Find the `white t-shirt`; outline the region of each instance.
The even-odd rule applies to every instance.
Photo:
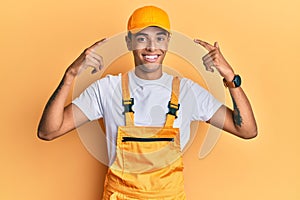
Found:
[[[125,125],[125,116],[122,114],[124,110],[122,103],[121,74],[117,76],[109,75],[95,82],[83,91],[79,97],[73,100],[73,104],[79,107],[88,118],[90,120],[96,120],[100,118],[104,118],[106,133],[108,151],[110,155],[109,157],[114,156],[117,133],[117,127]],[[133,70],[129,73],[129,81],[131,98],[135,98],[133,107],[134,113],[134,122],[136,126],[163,126],[165,122],[168,109],[168,104],[171,96],[173,76],[165,73],[158,80],[144,80],[137,77]],[[196,83],[183,77],[180,81],[180,86],[178,118],[175,119],[173,126],[180,129],[181,141],[181,149],[188,143],[190,136],[190,123],[193,121],[208,121],[222,104],[216,99],[206,90]]]

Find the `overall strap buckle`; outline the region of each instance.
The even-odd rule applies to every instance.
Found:
[[[123,107],[124,105],[124,110],[123,114],[128,113],[126,112],[130,112],[134,113],[133,109],[132,108],[133,104],[134,106],[134,99],[132,98],[128,99],[126,99],[122,101]]]
[[[180,104],[175,104],[170,101],[169,100],[168,107],[169,110],[167,114],[169,114],[175,116],[176,119],[177,117],[177,111],[179,110]]]

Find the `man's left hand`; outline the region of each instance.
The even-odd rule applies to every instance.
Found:
[[[203,63],[206,68],[207,71],[214,72],[213,66],[214,67],[218,70],[218,71],[222,77],[223,77],[228,81],[229,81],[233,80],[234,76],[234,72],[232,68],[228,62],[226,60],[222,54],[220,50],[220,48],[218,42],[215,42],[214,45],[212,45],[206,42],[199,39],[194,39],[194,42],[201,45],[202,46],[207,50],[208,50],[208,53],[204,56],[202,58]]]

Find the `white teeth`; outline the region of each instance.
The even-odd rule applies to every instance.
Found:
[[[154,59],[158,58],[158,55],[145,55],[145,58],[148,59]]]

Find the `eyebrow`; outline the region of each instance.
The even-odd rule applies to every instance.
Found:
[[[136,33],[135,36],[141,36],[139,35],[145,36],[149,36],[149,34],[144,33],[140,32],[138,33]],[[157,33],[155,34],[157,35],[166,35],[167,36],[168,35],[166,31],[162,31]]]
[[[141,32],[137,33],[136,32],[135,36],[140,36],[140,35],[144,36],[148,36],[148,34],[144,33],[139,33]]]
[[[168,35],[166,31],[163,31],[156,34],[157,35],[166,35],[167,36]]]

